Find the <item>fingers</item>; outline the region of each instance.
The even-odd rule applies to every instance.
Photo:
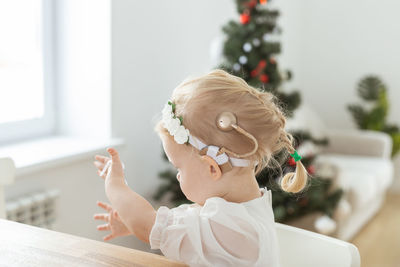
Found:
[[[107,168],[105,168],[105,167],[110,165],[111,161],[110,163],[111,158],[99,155],[96,155],[95,157],[96,161],[94,161],[94,164],[98,170],[97,173],[100,177],[105,178],[106,176]]]
[[[108,160],[104,167],[101,171],[99,175],[102,177],[108,172],[108,170],[112,163],[112,160],[109,161]]]
[[[102,214],[95,214],[94,217],[95,220],[102,220],[106,222],[109,222],[109,214],[104,213]]]
[[[110,160],[111,158],[104,156],[100,155],[96,155],[95,158],[97,160],[101,162],[102,163],[104,163]]]
[[[120,161],[119,155],[117,151],[113,148],[108,148],[107,151],[111,156],[112,160]]]
[[[112,206],[107,204],[108,203],[100,202],[102,201],[97,201],[97,205],[102,208],[109,212],[113,211],[112,210]]]
[[[113,216],[117,219],[120,219],[119,216],[118,212],[116,210],[113,212]]]
[[[95,161],[93,162],[97,169],[97,176],[98,174],[101,178],[105,179],[108,171],[108,168],[111,164],[111,160],[110,160],[103,163],[99,161]]]
[[[111,165],[111,175],[122,177],[124,176],[123,165],[120,159],[118,152],[113,148],[108,148],[107,150],[111,157],[112,164]]]
[[[94,161],[94,165],[100,170],[102,170],[104,168],[105,164],[99,161]]]
[[[104,237],[103,238],[104,241],[107,241],[115,237],[114,236],[113,234],[110,234]]]
[[[98,170],[97,174],[104,179],[106,179],[107,175],[112,172],[114,176],[118,176],[123,177],[124,175],[124,165],[120,160],[120,158],[118,152],[113,148],[108,148],[107,151],[110,155],[111,157],[112,158],[99,155],[95,156],[96,161],[94,161],[94,164]]]
[[[110,154],[112,162],[112,165],[119,168],[123,169],[123,165],[120,159],[119,154],[114,148],[109,148],[108,147],[107,152]]]
[[[108,231],[106,230],[110,231],[111,229],[110,223],[109,225],[108,223],[106,224],[98,225],[97,228],[97,230],[102,231]]]

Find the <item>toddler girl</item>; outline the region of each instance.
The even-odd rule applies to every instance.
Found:
[[[99,173],[105,180],[105,192],[112,206],[101,202],[97,203],[109,213],[95,215],[95,219],[101,219],[108,222],[97,229],[112,231],[103,239],[108,240],[115,237],[132,234],[145,242],[149,242],[152,249],[160,249],[166,257],[187,263],[192,266],[279,266],[279,254],[272,207],[271,191],[264,188],[260,190],[255,177],[262,169],[274,163],[273,156],[283,149],[291,154],[296,160],[296,172],[286,174],[279,182],[284,191],[299,192],[305,187],[307,180],[307,173],[292,145],[292,136],[285,131],[285,117],[275,103],[275,99],[272,94],[258,91],[250,86],[242,79],[220,70],[215,70],[201,77],[185,81],[178,86],[162,112],[162,118],[155,128],[161,139],[166,154],[169,160],[178,170],[177,178],[183,193],[193,204],[185,204],[172,209],[163,206],[156,211],[145,199],[125,185],[122,164],[116,151],[108,148],[112,162],[105,175],[100,172],[110,158],[101,156],[96,156]]]

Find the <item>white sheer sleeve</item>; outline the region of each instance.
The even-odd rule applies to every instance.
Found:
[[[192,266],[251,266],[257,261],[260,249],[256,224],[252,221],[253,219],[248,213],[246,208],[237,204],[228,202],[220,198],[212,198],[207,201],[203,207],[196,205],[183,205],[173,209],[162,207],[158,210],[156,220],[149,237],[150,243],[152,249],[161,249],[165,256],[180,261],[184,262]]]

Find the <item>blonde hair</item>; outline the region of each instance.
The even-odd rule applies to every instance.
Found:
[[[223,112],[233,112],[236,116],[238,125],[257,139],[258,149],[251,155],[245,158],[258,163],[255,169],[256,176],[266,167],[278,164],[273,156],[283,150],[292,154],[296,151],[293,146],[293,136],[285,131],[286,119],[282,111],[278,106],[276,97],[268,92],[261,92],[249,85],[241,78],[230,74],[222,70],[214,70],[205,75],[192,79],[185,80],[175,88],[171,99],[176,105],[175,114],[182,117],[185,128],[189,129],[191,134],[198,138],[207,145],[213,145],[226,148],[238,154],[242,154],[253,150],[254,144],[250,139],[235,131],[224,132],[217,127],[216,118]],[[307,183],[307,172],[301,161],[297,161],[295,172],[286,174],[280,181],[281,188],[287,192],[296,193],[304,189]],[[160,133],[168,133],[159,121],[156,130]]]

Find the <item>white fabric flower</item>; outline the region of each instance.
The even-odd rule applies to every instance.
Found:
[[[164,107],[162,111],[162,119],[164,126],[173,137],[174,135],[174,140],[179,144],[183,144],[187,142],[189,138],[189,130],[187,130],[182,124],[181,126],[181,121],[180,119],[175,117],[172,105],[168,103],[164,106]]]
[[[171,135],[175,135],[178,130],[178,129],[181,125],[180,126],[181,122],[178,118],[174,118],[170,120],[168,125],[167,128],[169,132]]]
[[[172,104],[170,104],[170,101],[166,103],[164,109],[168,111],[170,113],[174,112],[173,111]]]
[[[162,119],[164,121],[168,121],[172,119],[173,118],[173,114],[169,114],[165,113],[167,114],[163,114]]]
[[[181,124],[178,128],[177,132],[174,135],[174,140],[179,144],[183,144],[187,142],[189,137],[189,130],[185,129],[186,128],[182,125]]]
[[[164,127],[169,131],[168,128],[169,130],[169,125],[171,124],[171,120],[174,118],[171,117],[165,117],[162,119]]]
[[[172,107],[171,105],[167,103],[164,107],[163,111],[162,109],[162,114],[163,120],[165,119],[172,118],[173,116],[173,112]]]

